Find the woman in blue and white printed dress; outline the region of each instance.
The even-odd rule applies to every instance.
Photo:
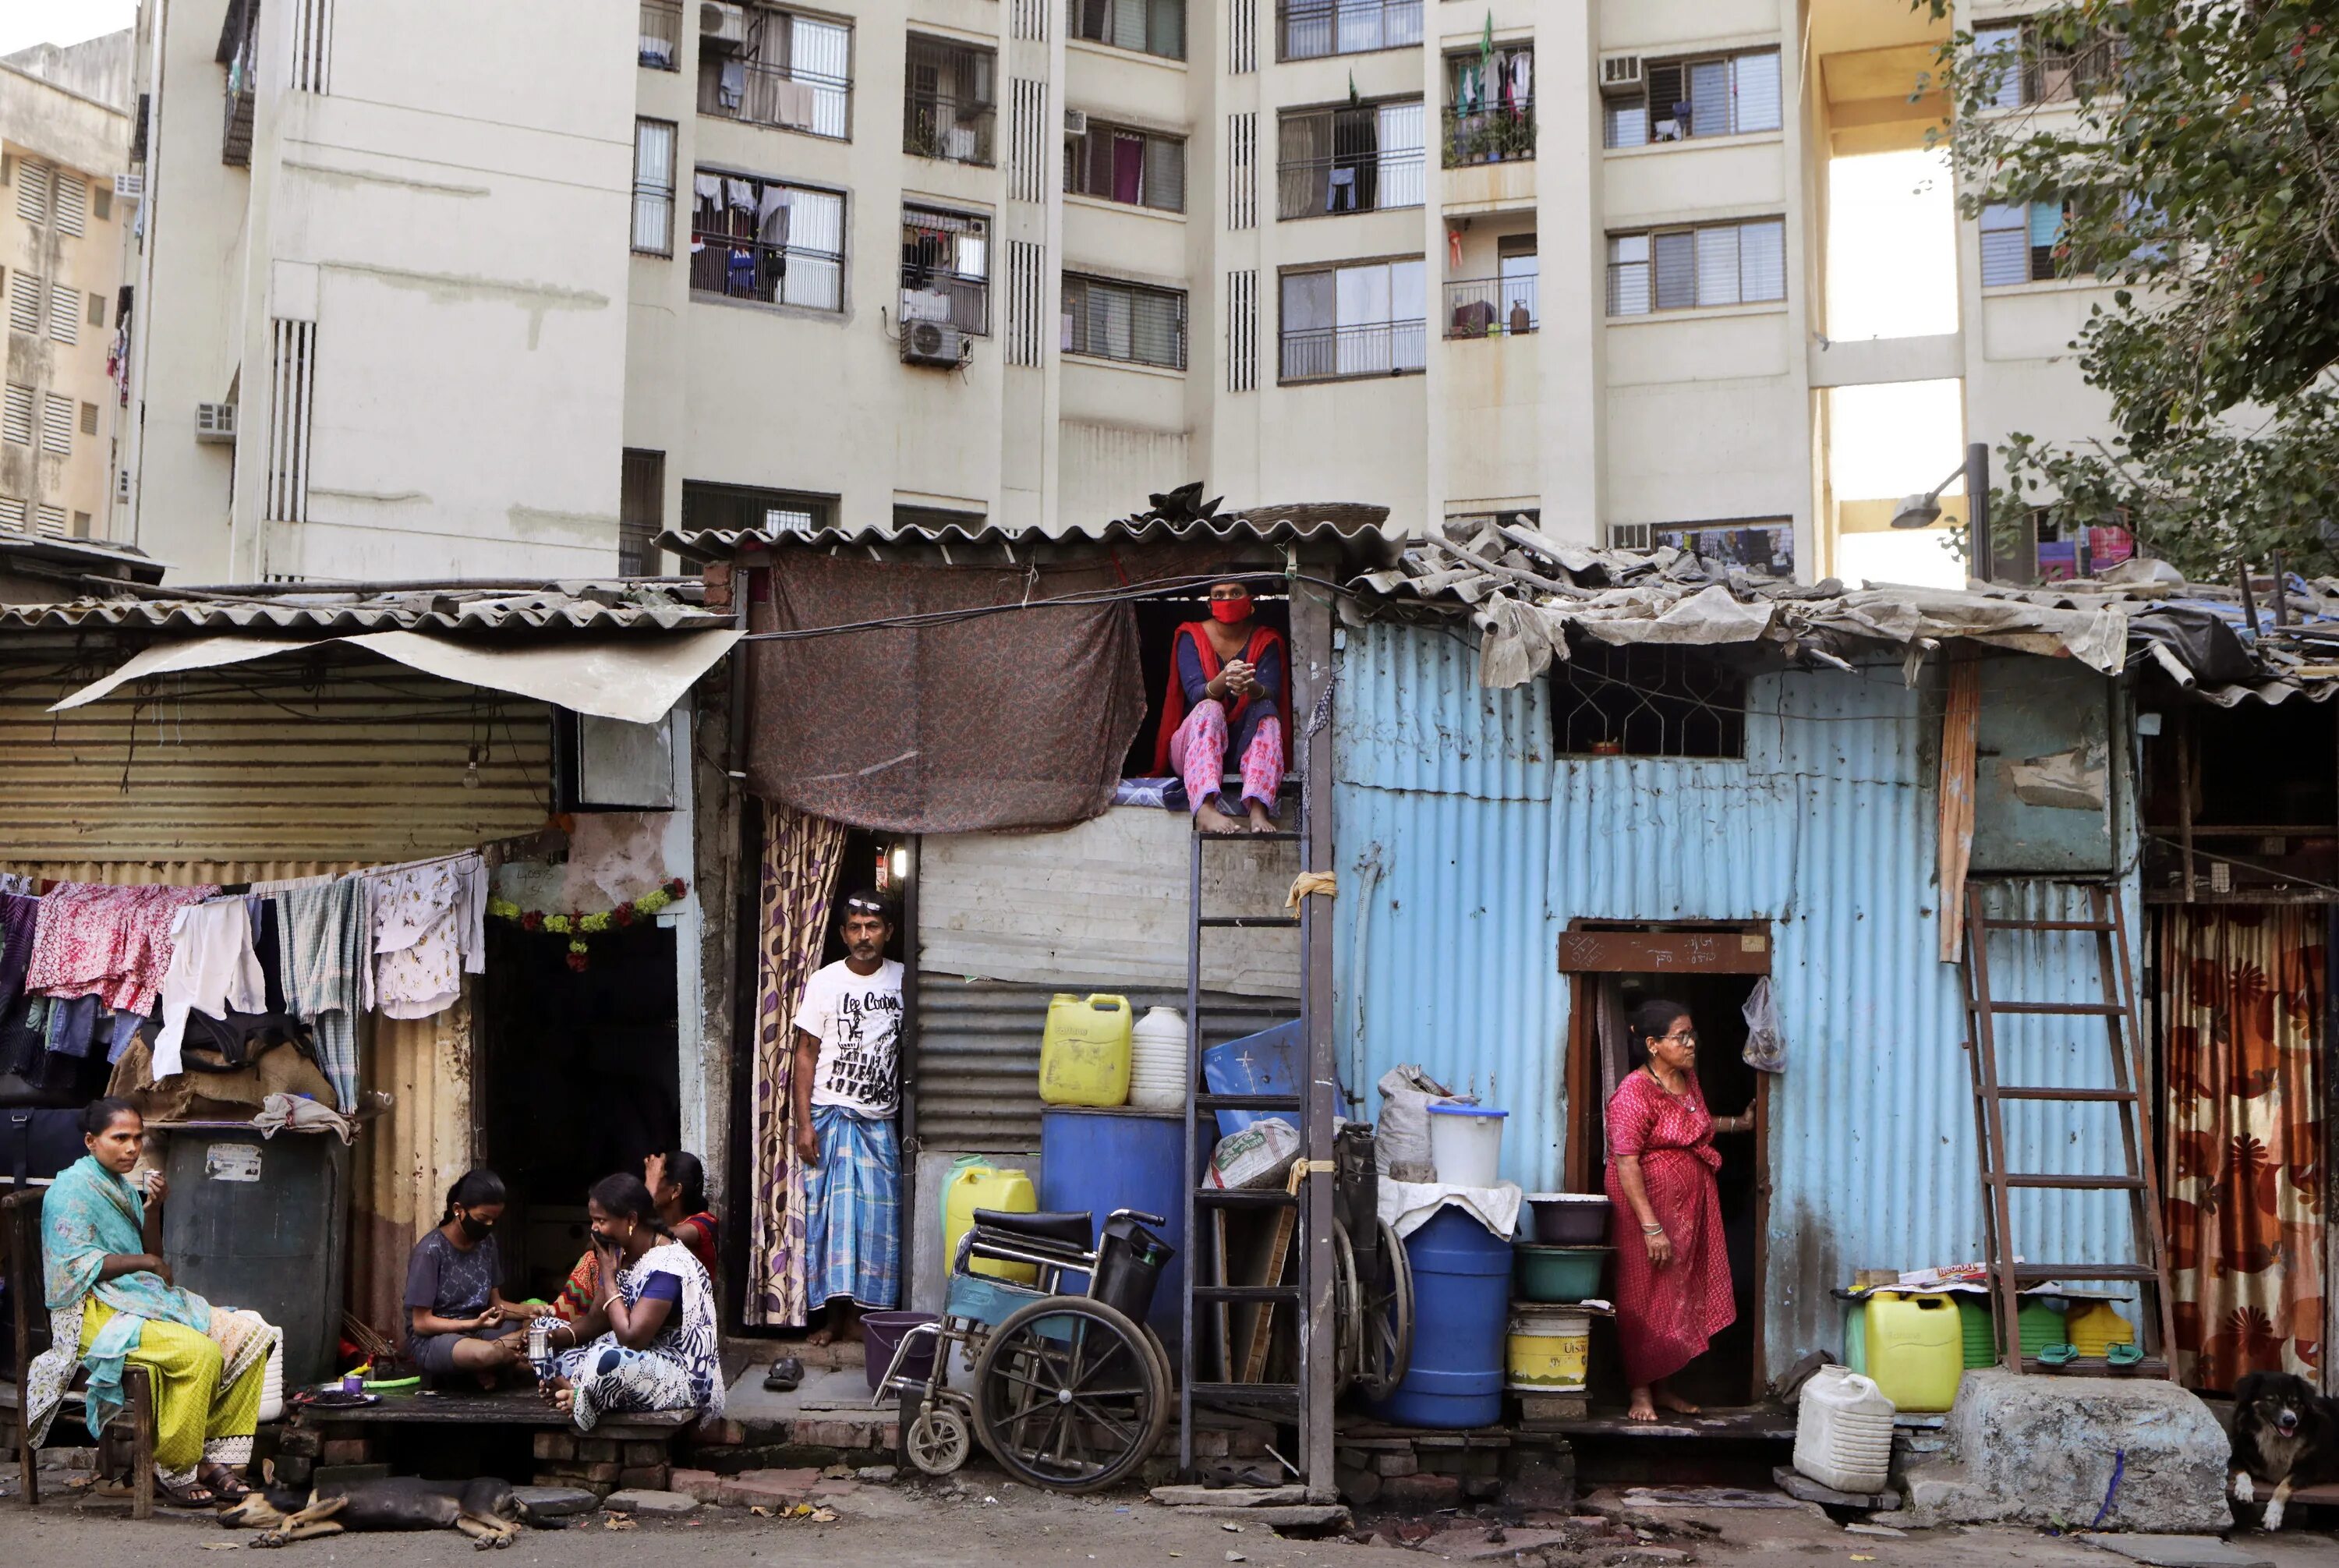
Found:
[[[570,1411],[577,1428],[588,1432],[605,1414],[687,1409],[707,1419],[722,1415],[725,1395],[711,1282],[703,1265],[666,1228],[652,1196],[639,1177],[621,1173],[606,1178],[591,1188],[587,1206],[594,1247],[599,1258],[597,1298],[585,1316],[555,1330],[581,1342],[558,1356],[558,1373],[546,1386],[555,1403]]]

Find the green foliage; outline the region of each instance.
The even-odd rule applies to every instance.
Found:
[[[2196,576],[2220,576],[2281,548],[2306,570],[2339,571],[2339,387],[2331,374],[2339,355],[2339,0],[2067,0],[2028,18],[2017,53],[1978,52],[1973,31],[1959,31],[1942,52],[1939,83],[1956,107],[1951,145],[1964,209],[2073,196],[2053,252],[2059,276],[2090,271],[2116,287],[2109,306],[2096,306],[2074,343],[2087,381],[2108,396],[2116,434],[2103,441],[2059,441],[2018,433],[1999,449],[2005,486],[1993,495],[1993,517],[2005,523],[2033,508],[2063,525],[2125,524],[2147,549]],[[2009,70],[2024,72],[2026,104],[1999,108]],[[1917,8],[1944,16],[1947,0],[1912,0]]]

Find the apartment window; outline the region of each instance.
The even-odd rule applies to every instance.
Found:
[[[1539,265],[1535,234],[1503,236],[1497,242],[1496,274],[1493,277],[1448,281],[1445,286],[1448,338],[1473,338],[1531,333],[1539,326],[1537,294]]]
[[[82,434],[94,437],[97,434],[98,416],[98,405],[84,401],[79,405],[79,428]]]
[[[1179,370],[1186,369],[1187,293],[1068,273],[1063,278],[1061,350],[1064,352]]]
[[[678,72],[681,43],[682,7],[678,0],[641,0],[639,10],[639,39],[637,63],[643,68]]]
[[[1424,199],[1423,103],[1418,97],[1356,106],[1285,112],[1278,119],[1278,217],[1288,219],[1422,205]]]
[[[1426,366],[1423,261],[1408,259],[1286,272],[1281,279],[1280,379],[1288,381],[1380,376],[1422,370]]]
[[[948,322],[975,336],[988,333],[989,220],[984,216],[905,204],[902,215],[901,321]]]
[[[1531,159],[1535,156],[1534,52],[1530,45],[1518,45],[1496,49],[1490,57],[1481,51],[1456,52],[1445,56],[1446,97],[1443,130],[1443,163],[1448,168]]]
[[[687,479],[683,482],[681,528],[686,534],[712,530],[774,535],[813,533],[834,525],[837,496]]]
[[[1112,202],[1180,212],[1185,210],[1186,144],[1183,138],[1108,124],[1091,117],[1085,133],[1066,137],[1064,191]]]
[[[2031,19],[1975,27],[1974,50],[1978,64],[1998,69],[1989,99],[1994,107],[2008,108],[2072,101],[2082,87],[2098,87],[2116,81],[2122,64],[2123,44],[2116,34],[2076,24],[2058,26]]]
[[[20,162],[16,165],[16,208],[20,217],[36,228],[45,226],[48,220],[50,193],[53,171],[45,164]]]
[[[88,185],[80,176],[60,170],[54,176],[52,208],[54,225],[61,234],[79,238],[84,234],[87,216]]]
[[[1554,748],[1562,755],[1614,755],[1710,759],[1742,758],[1745,752],[1746,679],[1741,672],[1699,651],[1673,646],[1611,646],[1586,638],[1566,660],[1554,661],[1552,704]]]
[[[648,575],[656,570],[660,556],[655,542],[661,529],[664,481],[664,452],[627,449],[622,453],[618,554],[618,571],[621,576]]]
[[[1070,36],[1181,61],[1186,57],[1186,0],[1068,0]]]
[[[1288,61],[1372,52],[1418,44],[1422,38],[1422,0],[1278,0],[1277,13],[1280,58]]]
[[[676,128],[672,123],[637,118],[636,134],[631,250],[663,256],[671,256],[675,190]]]
[[[1604,144],[1612,149],[1707,137],[1779,130],[1782,123],[1780,51],[1770,49],[1732,54],[1643,63],[1644,91],[1608,95],[1604,100]]]
[[[1611,548],[1649,551],[1668,547],[1686,551],[1708,563],[1782,579],[1791,578],[1794,572],[1794,531],[1791,518],[1778,518],[1683,524],[1610,524],[1606,538]]]
[[[101,294],[93,292],[88,295],[87,320],[89,324],[102,329],[105,324],[106,308],[104,297]]]
[[[1985,206],[1980,222],[1982,284],[1994,287],[2105,272],[2165,256],[2166,242],[2149,237],[2157,230],[2146,202],[2132,194],[2084,190],[2027,202]],[[2117,200],[2131,233],[2143,239],[2128,254],[2107,264],[2097,255],[2074,252],[2068,234],[2073,216],[2099,216],[2101,208]]]
[[[7,383],[5,387],[5,399],[0,400],[0,439],[14,444],[29,446],[33,443],[35,397],[34,389]]]
[[[852,31],[848,25],[767,6],[748,7],[743,42],[725,46],[702,35],[697,104],[700,113],[837,139],[849,137]]]
[[[82,294],[78,289],[61,283],[53,283],[50,288],[49,336],[56,341],[70,345],[78,343],[81,313],[84,308]]]
[[[42,449],[46,452],[58,455],[70,455],[76,413],[76,401],[73,398],[47,392],[44,396],[42,410]]]
[[[1608,242],[1608,314],[1614,318],[1664,311],[1781,301],[1785,297],[1783,221],[1767,219],[1609,236]]]
[[[913,155],[984,166],[994,163],[993,142],[996,114],[994,51],[913,35],[909,39],[905,84],[903,151]]]
[[[844,194],[769,180],[702,169],[695,173],[690,287],[696,292],[837,312],[843,310],[844,247],[845,201]]]
[[[41,331],[44,293],[43,280],[18,268],[9,277],[10,324],[15,330],[35,335]]]

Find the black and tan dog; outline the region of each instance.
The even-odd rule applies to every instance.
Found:
[[[270,1547],[347,1531],[409,1531],[452,1528],[470,1537],[479,1549],[509,1545],[529,1514],[508,1483],[490,1476],[464,1481],[431,1481],[415,1477],[387,1477],[351,1482],[306,1495],[281,1489],[271,1495],[255,1493],[219,1514],[227,1527],[259,1529],[253,1546]]]
[[[2248,1527],[2258,1514],[2258,1527],[2270,1532],[2281,1529],[2286,1505],[2295,1488],[2339,1478],[2339,1410],[2302,1378],[2290,1374],[2259,1372],[2245,1376],[2235,1385],[2229,1469],[2229,1493],[2237,1524]]]

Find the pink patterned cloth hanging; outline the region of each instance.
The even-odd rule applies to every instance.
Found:
[[[793,1021],[806,982],[819,965],[846,834],[844,823],[766,803],[758,942],[758,985],[753,1108],[754,1166],[751,1174],[749,1259],[744,1316],[750,1324],[798,1327],[807,1321],[804,1170],[794,1152],[790,1090],[794,1058]]]
[[[116,885],[62,883],[42,898],[24,984],[26,991],[60,998],[95,995],[107,1009],[143,1015],[152,1012],[173,954],[172,925],[178,909],[216,895],[217,886]]]

